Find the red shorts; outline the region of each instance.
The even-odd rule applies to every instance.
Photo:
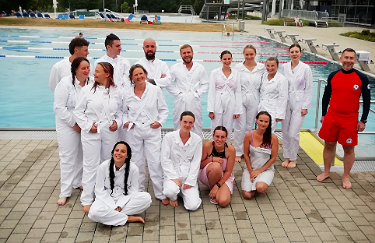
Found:
[[[358,143],[358,133],[357,128],[358,116],[341,116],[334,113],[327,112],[325,117],[321,128],[319,132],[319,137],[324,140],[328,142],[336,142],[338,141],[341,145],[346,146],[356,146]]]

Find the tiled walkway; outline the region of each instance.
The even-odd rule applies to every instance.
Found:
[[[322,171],[304,152],[300,150],[298,169],[285,169],[280,166],[281,159],[276,160],[276,176],[267,193],[245,201],[241,195],[241,166],[236,163],[235,170],[236,181],[231,205],[223,209],[211,204],[208,199],[208,190],[201,185],[202,207],[195,212],[187,212],[181,205],[176,208],[161,205],[156,199],[144,215],[146,224],[134,223],[120,227],[111,228],[92,222],[83,212],[79,200],[79,190],[75,190],[67,205],[59,207],[56,203],[59,193],[59,173],[57,140],[0,140],[0,242],[129,242],[133,243],[142,242],[195,242],[212,242],[216,243],[227,242],[314,242],[375,242],[375,173],[352,173],[353,189],[347,190],[342,189],[340,175],[333,173],[330,179],[323,183],[316,182],[315,176]]]

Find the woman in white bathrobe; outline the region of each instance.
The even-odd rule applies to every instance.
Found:
[[[207,107],[211,121],[211,134],[217,126],[224,126],[228,132],[227,136],[230,142],[233,125],[233,121],[239,117],[242,112],[242,102],[241,87],[238,70],[230,68],[232,61],[232,55],[230,51],[226,50],[221,53],[220,58],[222,63],[222,67],[215,69],[211,72],[209,85]]]
[[[288,80],[278,71],[279,62],[276,57],[269,57],[266,62],[266,68],[267,72],[263,74],[262,78],[261,91],[260,89],[261,98],[260,102],[258,106],[258,111],[266,111],[272,116],[271,127],[272,134],[275,130],[278,122],[282,121],[285,117],[287,101],[288,101]]]
[[[302,54],[300,45],[296,44],[292,44],[289,48],[289,54],[292,61],[282,65],[280,72],[288,79],[289,95],[285,118],[282,122],[283,144],[283,154],[285,161],[281,164],[285,168],[292,168],[296,167],[297,161],[297,155],[299,148],[300,131],[309,108],[311,108],[312,92],[313,94],[312,86],[313,88],[312,72],[310,66],[300,61]]]
[[[271,115],[265,111],[260,111],[256,117],[256,122],[257,128],[247,133],[244,139],[244,157],[246,165],[243,170],[243,173],[241,185],[244,198],[249,199],[253,197],[256,192],[261,193],[265,193],[268,187],[273,181],[275,170],[274,165],[278,152],[279,147],[278,138],[271,131]]]
[[[90,209],[88,216],[91,220],[110,226],[119,226],[123,225],[127,222],[145,222],[143,218],[135,215],[143,212],[150,206],[152,202],[150,194],[146,192],[139,192],[138,176],[139,174],[137,166],[131,162],[132,152],[130,146],[126,143],[122,141],[116,143],[112,151],[112,158],[103,162],[99,167],[97,171],[95,190],[95,200]]]
[[[118,125],[122,124],[121,99],[121,95],[119,92],[119,88],[115,86],[113,79],[113,67],[110,63],[102,62],[97,65],[95,69],[94,78],[95,82],[82,88],[76,107],[73,113],[78,124],[82,129],[81,136],[83,152],[83,173],[82,182],[83,190],[81,196],[81,203],[84,207],[84,212],[88,213],[91,205],[94,199],[94,190],[97,167],[104,161],[110,159],[110,152],[112,147],[118,140],[118,133],[117,131]]]
[[[122,127],[126,129],[125,134],[125,140],[133,148],[133,161],[139,169],[139,180],[140,190],[145,190],[144,181],[145,183],[145,156],[147,160],[150,177],[152,181],[155,197],[160,200],[165,204],[169,203],[163,193],[163,173],[161,165],[161,127],[166,121],[168,114],[168,108],[161,88],[146,81],[147,72],[142,65],[138,64],[131,66],[129,76],[133,83],[130,88],[125,90],[123,96],[123,125]]]
[[[245,62],[237,64],[234,68],[239,71],[240,75],[241,88],[242,98],[242,104],[243,112],[241,116],[234,121],[234,146],[236,150],[236,162],[240,162],[243,154],[243,143],[245,134],[253,129],[254,124],[256,115],[258,112],[258,106],[260,99],[260,89],[262,78],[262,76],[266,70],[264,64],[255,61],[256,53],[255,47],[251,45],[247,45],[243,51]]]
[[[71,65],[71,76],[64,77],[57,85],[54,94],[54,111],[55,113],[57,138],[59,147],[60,167],[60,194],[57,203],[59,205],[65,205],[67,198],[71,197],[72,188],[80,188],[82,185],[82,161],[81,130],[74,117],[73,112],[80,92],[82,88],[89,83],[90,65],[88,60],[84,57],[79,57],[74,59]]]

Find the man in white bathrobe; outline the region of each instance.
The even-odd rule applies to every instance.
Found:
[[[143,44],[143,48],[145,55],[146,56],[135,63],[143,66],[146,70],[148,74],[147,75],[147,80],[151,83],[160,87],[161,88],[165,88],[169,85],[169,81],[170,73],[168,66],[165,62],[155,57],[156,47],[156,42],[152,38],[148,38],[144,40]]]
[[[169,85],[167,89],[174,97],[174,106],[173,117],[174,129],[177,130],[180,128],[180,117],[181,113],[187,110],[191,111],[195,116],[194,126],[191,131],[201,136],[202,132],[202,110],[201,99],[202,95],[208,91],[209,79],[203,65],[193,62],[193,48],[189,45],[186,44],[180,47],[180,54],[183,62],[178,63],[173,65],[170,70],[171,75]]]
[[[194,114],[189,111],[184,111],[180,116],[180,121],[181,129],[176,131],[171,132],[164,136],[162,144],[162,150],[161,163],[163,170],[164,183],[163,184],[163,193],[169,200],[169,204],[174,207],[178,206],[177,197],[180,194],[184,202],[185,209],[193,211],[198,209],[202,201],[199,194],[197,179],[199,170],[202,153],[202,142],[201,137],[191,131],[194,124]]]
[[[64,59],[60,61],[53,65],[50,75],[49,80],[49,86],[52,91],[54,91],[57,85],[63,77],[70,76],[71,76],[71,64],[75,58],[79,57],[83,57],[87,58],[87,56],[89,53],[88,49],[89,43],[88,41],[82,38],[73,38],[69,45],[69,51],[71,55],[68,59]]]

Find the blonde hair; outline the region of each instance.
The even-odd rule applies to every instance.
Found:
[[[244,54],[246,49],[250,49],[254,50],[255,54],[257,53],[256,50],[256,48],[252,45],[246,45],[243,50],[243,52]]]

